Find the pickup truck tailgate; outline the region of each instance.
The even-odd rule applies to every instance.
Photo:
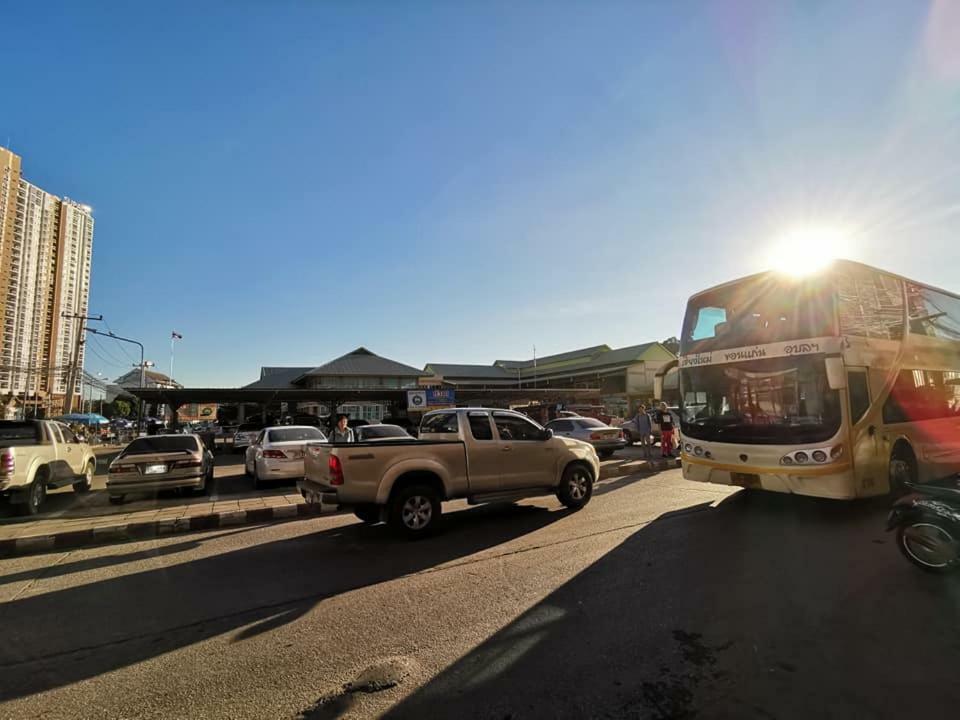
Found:
[[[307,443],[304,448],[304,475],[307,479],[325,486],[330,486],[329,477],[329,460],[331,445],[324,443]]]
[[[338,504],[384,504],[387,500],[393,483],[398,476],[410,472],[429,472],[437,476],[451,496],[460,496],[468,490],[466,451],[463,441],[411,441],[366,442],[331,444],[322,442],[308,443],[305,448],[304,463],[304,482],[301,490],[307,493],[335,493]]]

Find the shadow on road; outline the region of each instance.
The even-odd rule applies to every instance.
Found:
[[[662,719],[691,717],[764,718],[943,716],[946,708],[960,705],[955,663],[960,647],[960,586],[956,579],[925,575],[904,562],[884,529],[885,503],[840,503],[769,494],[740,493],[718,507],[665,515],[638,532],[393,708],[387,717],[527,718],[638,717]]]
[[[235,643],[294,621],[325,598],[432,568],[495,546],[549,525],[567,515],[567,511],[528,506],[485,506],[450,514],[444,533],[413,543],[395,538],[387,528],[356,523],[280,541],[251,545],[229,552],[17,599],[0,606],[4,640],[0,650],[0,701],[21,697],[103,674],[244,627]]]

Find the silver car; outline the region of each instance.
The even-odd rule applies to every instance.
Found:
[[[246,423],[239,426],[233,438],[233,448],[234,452],[238,452],[247,448],[254,442],[263,428],[262,424]]]
[[[199,495],[209,491],[213,478],[214,457],[197,435],[168,434],[137,438],[127,445],[110,464],[106,484],[109,501],[114,504],[123,503],[126,494],[133,492],[154,492],[167,489],[180,488],[191,489]]]
[[[264,481],[286,479],[299,479],[304,477],[304,449],[307,442],[323,442],[326,438],[317,427],[282,425],[265,428],[261,431],[246,450],[245,459],[245,471],[248,476],[252,476],[254,487],[258,489]]]
[[[597,419],[586,417],[571,417],[567,418],[559,418],[549,422],[545,427],[552,430],[556,436],[568,437],[590,443],[596,449],[598,456],[602,459],[611,457],[615,451],[623,448],[626,444],[621,431],[617,428],[611,427]]]
[[[396,425],[379,423],[354,428],[355,437],[358,442],[367,441],[390,441],[413,440],[415,439],[405,430],[401,427]]]

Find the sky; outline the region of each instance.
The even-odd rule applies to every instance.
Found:
[[[419,368],[430,362],[490,363],[606,343],[615,348],[678,335],[686,298],[696,291],[782,262],[785,242],[801,244],[808,229],[830,239],[831,251],[957,292],[960,286],[960,3],[940,2],[499,2],[241,1],[195,3],[4,3],[4,82],[0,92],[0,142],[22,156],[24,177],[50,192],[93,205],[96,220],[90,312],[106,318],[97,327],[141,340],[160,371],[169,370],[171,331],[178,331],[174,376],[188,386],[236,386],[258,379],[260,365],[316,366],[359,346]],[[133,352],[99,337],[88,344],[87,370],[113,378],[128,370]]]

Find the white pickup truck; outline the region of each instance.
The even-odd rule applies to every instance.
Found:
[[[90,491],[96,467],[96,458],[90,447],[79,439],[66,425],[53,421],[34,420],[30,421],[0,421],[0,494],[10,499],[20,514],[33,515],[39,511],[45,499],[47,490],[70,485],[78,493]]]
[[[525,497],[553,494],[568,508],[580,509],[590,501],[594,481],[599,477],[599,459],[591,444],[557,436],[515,411],[480,408],[460,408],[430,412],[422,418],[418,439],[345,443],[307,443],[304,461],[305,478],[297,485],[308,502],[338,505],[342,508],[351,508],[362,521],[372,523],[384,520],[409,537],[423,536],[434,529],[441,515],[441,501],[465,498],[472,504],[511,501]]]

